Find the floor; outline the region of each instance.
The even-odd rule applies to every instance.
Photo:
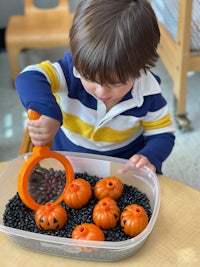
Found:
[[[188,115],[193,127],[193,131],[184,133],[176,128],[176,144],[173,151],[164,164],[163,169],[165,175],[184,183],[200,191],[200,154],[199,150],[200,144],[200,92],[199,88],[200,80],[200,73],[191,73],[188,78],[188,86],[187,107]],[[7,55],[5,50],[0,50],[0,89],[1,93],[0,102],[0,123],[1,127],[0,136],[0,161],[4,161],[16,158],[17,157],[26,122],[26,114],[10,81],[10,75]],[[33,63],[37,63],[45,59],[49,59],[53,61],[63,56],[65,48],[62,48],[50,50],[29,50],[21,54],[20,59],[22,68]],[[174,106],[174,101],[172,89],[172,81],[166,71],[166,70],[161,61],[159,61],[153,71],[161,77],[162,82],[161,86],[164,95],[168,101],[173,120]]]

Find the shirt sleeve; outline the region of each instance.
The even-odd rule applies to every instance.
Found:
[[[62,114],[60,108],[52,91],[52,86],[50,82],[45,75],[45,74],[39,71],[39,67],[33,66],[25,70],[16,77],[15,84],[16,90],[19,96],[22,103],[26,110],[31,109],[36,111],[41,114],[54,118],[62,123]]]
[[[172,150],[174,146],[175,138],[173,125],[166,100],[161,93],[146,97],[146,103],[148,103],[148,111],[146,115],[143,119],[141,123],[144,130],[145,143],[144,148],[137,152],[147,157],[152,164],[156,167],[156,171],[161,174],[162,172],[162,164],[167,157],[168,157]]]
[[[140,154],[146,156],[149,160],[156,168],[157,173],[162,174],[162,164],[167,157],[168,157],[172,150],[174,146],[175,139],[175,135],[172,133],[164,133],[162,134],[154,135],[146,137],[144,147],[136,154]]]

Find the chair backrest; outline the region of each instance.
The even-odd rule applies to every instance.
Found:
[[[34,0],[24,0],[24,11],[25,15],[29,16],[29,15],[41,12],[56,12],[65,11],[69,12],[69,1],[67,0],[58,0],[58,4],[54,7],[50,8],[45,8],[47,9],[37,7],[34,2]]]

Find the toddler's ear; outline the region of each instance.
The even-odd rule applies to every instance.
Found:
[[[76,69],[77,68],[73,67],[73,73],[74,77],[79,78],[80,80],[81,77],[79,73]]]

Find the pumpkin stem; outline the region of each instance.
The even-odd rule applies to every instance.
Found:
[[[54,208],[54,204],[50,202],[47,202],[45,205],[45,209],[49,211],[53,210]]]
[[[79,230],[82,236],[84,236],[88,234],[88,229],[86,227],[82,226],[81,226]]]
[[[71,191],[75,192],[79,190],[79,186],[77,184],[71,183],[69,186]]]
[[[110,205],[105,201],[101,203],[103,204],[102,205],[104,209],[105,210],[109,210],[110,209]]]
[[[107,189],[112,190],[114,187],[114,183],[111,181],[110,180],[107,184]]]

